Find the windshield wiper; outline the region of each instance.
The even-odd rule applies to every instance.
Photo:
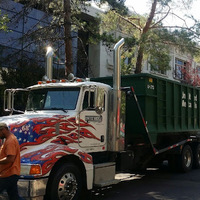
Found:
[[[60,108],[54,107],[50,109],[53,110],[61,110],[66,113],[69,111],[67,110],[63,109],[65,108]]]
[[[38,112],[33,108],[31,108],[29,109],[26,110],[29,111]]]

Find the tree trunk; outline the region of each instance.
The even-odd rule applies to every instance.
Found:
[[[140,46],[138,50],[138,54],[136,64],[136,68],[135,72],[136,74],[141,73],[142,68],[142,64],[144,51],[143,47]]]
[[[72,46],[71,29],[71,7],[70,0],[64,0],[64,23],[65,39],[65,54],[66,58],[65,63],[65,75],[68,75],[73,72],[73,67],[72,50]]]
[[[153,19],[155,15],[156,8],[157,2],[157,0],[154,0],[152,4],[151,11],[145,25],[141,34],[141,39],[138,51],[137,61],[136,62],[136,68],[135,73],[138,74],[136,73],[141,73],[142,67],[143,58],[144,50],[144,43],[145,39],[144,39],[147,35],[147,33],[149,30],[152,23]]]

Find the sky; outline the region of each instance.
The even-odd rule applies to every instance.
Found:
[[[149,13],[150,5],[148,4],[149,0],[126,0],[125,5],[127,6],[131,9],[135,11],[140,14],[142,14]],[[192,9],[186,12],[189,13],[191,12],[194,16],[194,17],[200,21],[200,1],[198,0],[193,0]],[[183,21],[178,19],[179,18],[172,17],[168,17],[166,21],[165,19],[165,25],[182,25],[183,23]],[[187,21],[187,23],[190,27],[192,25],[191,21]],[[181,12],[178,10],[176,10],[176,13]],[[183,14],[182,15],[183,17]]]

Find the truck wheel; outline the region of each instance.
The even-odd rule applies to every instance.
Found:
[[[82,187],[82,181],[80,172],[76,166],[72,164],[71,164],[66,163],[61,166],[58,169],[55,173],[53,173],[49,180],[49,181],[46,193],[47,197],[48,200],[75,200],[79,199],[81,193]]]
[[[186,172],[190,171],[192,169],[193,161],[193,155],[191,147],[189,145],[185,145],[182,150],[181,156],[178,158],[180,158],[179,163],[180,161],[180,165],[181,171]]]
[[[194,155],[194,168],[199,169],[200,167],[200,144],[198,144],[194,149],[193,153]]]

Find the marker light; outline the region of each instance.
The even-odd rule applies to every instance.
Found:
[[[39,165],[31,165],[30,171],[29,174],[32,175],[40,175],[41,173],[41,166]]]

